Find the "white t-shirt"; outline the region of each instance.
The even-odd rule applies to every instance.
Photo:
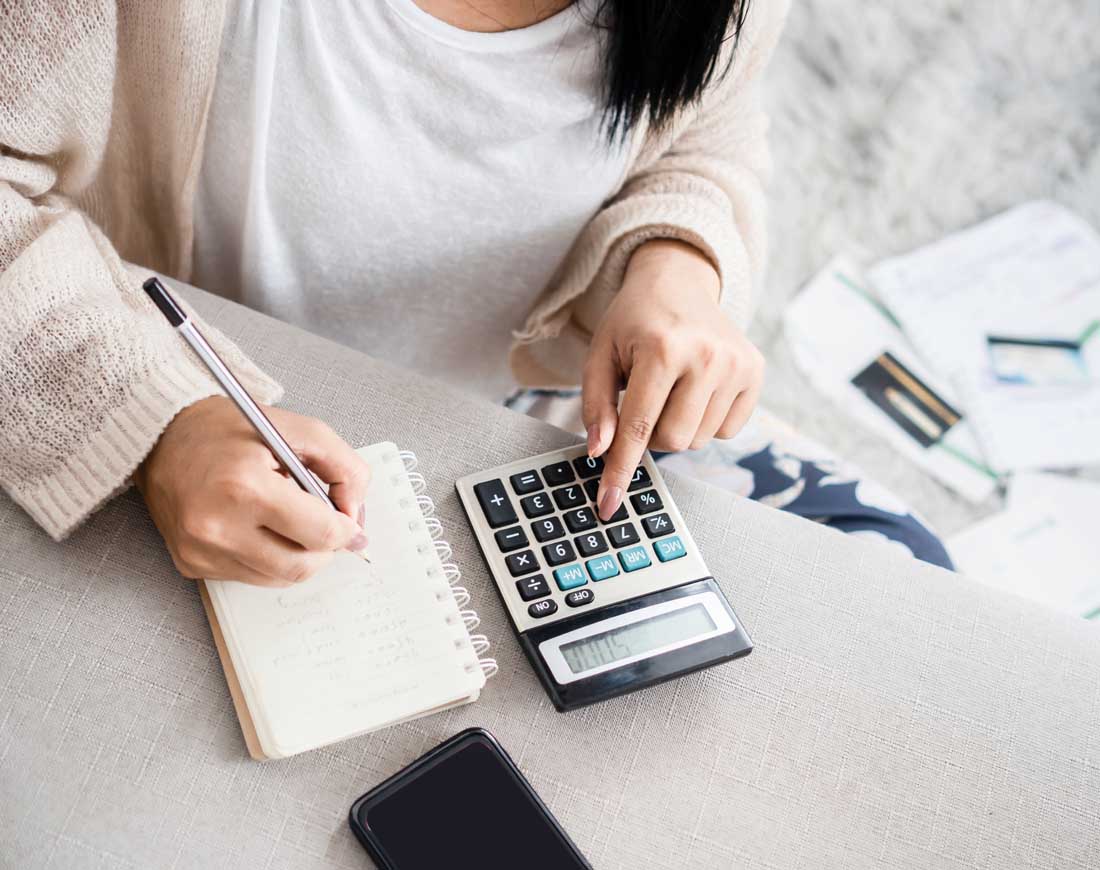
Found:
[[[601,129],[601,64],[599,38],[585,1],[528,28],[500,33],[465,32],[433,17],[408,0],[329,0],[313,3],[238,0],[228,9],[217,79],[209,116],[195,212],[195,283],[383,359],[422,371],[498,399],[514,387],[506,359],[511,337],[585,224],[620,184],[626,161],[625,148],[609,146]]]

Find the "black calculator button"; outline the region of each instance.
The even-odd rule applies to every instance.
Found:
[[[583,558],[607,551],[608,546],[603,534],[599,530],[574,538],[578,550]]]
[[[543,546],[543,551],[545,559],[550,566],[557,566],[576,559],[576,554],[571,544],[567,541],[560,541],[555,543]]]
[[[563,537],[566,533],[560,519],[555,516],[533,522],[531,526],[535,537],[540,542],[545,542],[559,537]]]
[[[516,526],[509,528],[500,530],[495,533],[495,538],[499,548],[503,552],[509,552],[528,545],[528,538],[522,527]]]
[[[637,543],[639,540],[638,532],[632,523],[626,523],[622,525],[611,527],[607,529],[607,535],[614,547],[619,548]]]
[[[534,518],[548,514],[553,513],[554,509],[549,494],[545,492],[541,492],[521,499],[521,505],[525,514],[529,518]]]
[[[506,556],[506,563],[513,578],[539,570],[535,554],[530,550],[527,550]]]
[[[591,603],[594,599],[594,594],[590,588],[583,588],[572,591],[565,596],[566,603],[571,607],[579,607]]]
[[[645,514],[663,509],[663,504],[656,490],[649,490],[630,496],[630,499],[636,513],[641,514]]]
[[[545,466],[542,470],[543,477],[550,486],[560,486],[574,481],[575,477],[573,469],[571,465],[568,461],[564,461]]]
[[[500,478],[475,485],[474,492],[491,528],[497,528],[515,523],[517,517]]]
[[[573,464],[576,469],[578,476],[583,479],[600,475],[604,466],[603,458],[593,458],[586,456],[580,456],[573,460]]]
[[[668,514],[664,513],[658,515],[646,517],[641,521],[649,538],[654,538],[673,533],[675,528]]]
[[[542,574],[523,578],[523,579],[516,581],[516,587],[523,601],[529,601],[549,595],[551,591],[549,585]]]
[[[625,503],[621,503],[618,508],[612,516],[606,520],[601,519],[601,523],[605,524],[616,523],[624,521],[628,518],[628,514]]]
[[[593,502],[597,502],[597,497],[600,480],[601,479],[598,478],[585,481],[584,487],[588,495],[589,500]]]
[[[588,530],[596,526],[596,521],[594,511],[586,507],[567,512],[563,516],[566,525],[572,533],[576,533]]]
[[[529,615],[535,618],[542,618],[554,614],[558,609],[555,601],[549,597],[535,602],[530,605],[528,609]]]
[[[628,491],[633,491],[644,488],[651,485],[652,481],[647,469],[640,465],[636,469],[628,486]]]
[[[554,490],[553,495],[554,500],[560,509],[565,510],[577,507],[586,503],[584,493],[580,484],[573,485]]]
[[[510,481],[515,492],[520,495],[526,495],[543,489],[543,484],[536,471],[531,470],[515,474],[510,477]]]

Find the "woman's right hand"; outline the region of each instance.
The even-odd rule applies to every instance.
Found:
[[[362,507],[370,472],[366,463],[323,422],[276,408],[264,407],[265,412],[304,463],[330,486],[328,493],[341,512],[333,511],[318,498],[305,492],[287,475],[237,408],[225,397],[208,397],[186,408],[173,419],[133,477],[179,571],[186,577],[236,580],[264,586],[288,586],[313,576],[340,549],[361,550],[367,544],[362,526]]]

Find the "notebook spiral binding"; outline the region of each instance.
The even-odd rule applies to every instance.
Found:
[[[457,565],[450,560],[453,552],[449,543],[441,537],[444,531],[440,521],[434,516],[435,508],[433,500],[426,494],[426,480],[417,470],[418,459],[412,451],[400,450],[398,454],[416,498],[416,504],[442,566],[444,584],[437,593],[437,600],[443,600],[447,594],[451,595],[459,609],[459,617],[468,634],[455,642],[457,648],[470,645],[478,661],[467,665],[468,672],[479,666],[486,678],[492,677],[499,669],[497,660],[483,655],[491,648],[487,635],[471,633],[480,625],[480,619],[476,611],[466,608],[471,599],[469,591],[459,584],[461,572]],[[418,524],[414,520],[410,524],[410,530],[414,530]]]

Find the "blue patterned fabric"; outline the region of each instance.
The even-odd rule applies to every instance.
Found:
[[[762,501],[773,501],[786,493],[796,492],[776,507],[849,533],[878,535],[904,546],[916,558],[952,570],[953,564],[941,540],[911,511],[898,512],[897,508],[886,509],[874,500],[860,497],[867,488],[860,479],[838,479],[832,470],[810,460],[797,458],[797,475],[792,475],[792,463],[781,461],[790,457],[771,444],[753,453],[735,457],[733,461],[752,475],[753,486],[747,497]]]

